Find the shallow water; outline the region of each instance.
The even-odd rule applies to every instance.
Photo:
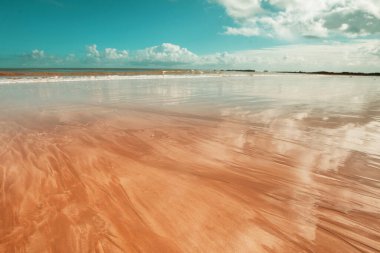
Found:
[[[269,75],[181,78],[162,78],[98,81],[27,83],[0,85],[0,252],[293,252],[380,252],[380,79],[372,77],[317,76],[309,75]]]

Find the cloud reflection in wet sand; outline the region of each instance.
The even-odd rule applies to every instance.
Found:
[[[368,78],[281,76],[229,77],[191,80],[123,81],[103,83],[44,84],[1,86],[0,143],[0,252],[299,252],[380,252],[380,95],[379,80]]]

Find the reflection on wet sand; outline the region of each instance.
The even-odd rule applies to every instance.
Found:
[[[1,87],[2,95],[0,119],[0,252],[356,252],[380,252],[380,89],[376,80],[364,78],[360,79],[334,78],[335,86],[323,87],[323,78],[313,77],[318,85],[293,86],[294,77],[300,81],[310,80],[290,76],[288,84],[283,77],[218,78],[192,81],[179,80],[99,84],[95,83]],[[266,82],[275,83],[281,81],[282,85],[263,86]],[[22,99],[31,94],[36,96]],[[78,97],[69,96],[74,92]]]

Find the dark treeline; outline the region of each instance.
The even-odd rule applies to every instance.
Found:
[[[312,74],[329,75],[341,75],[358,76],[380,76],[380,72],[371,73],[353,72],[331,72],[325,71],[309,72],[297,71],[299,72],[282,71],[276,73],[283,73],[300,74]]]

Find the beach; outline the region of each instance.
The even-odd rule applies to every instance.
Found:
[[[102,80],[85,79],[64,81],[66,75],[47,82],[25,78],[4,80],[0,88],[0,252],[282,252],[380,252],[380,77],[362,77],[283,74],[216,74],[208,75],[186,73],[168,78],[154,72],[148,77]]]

